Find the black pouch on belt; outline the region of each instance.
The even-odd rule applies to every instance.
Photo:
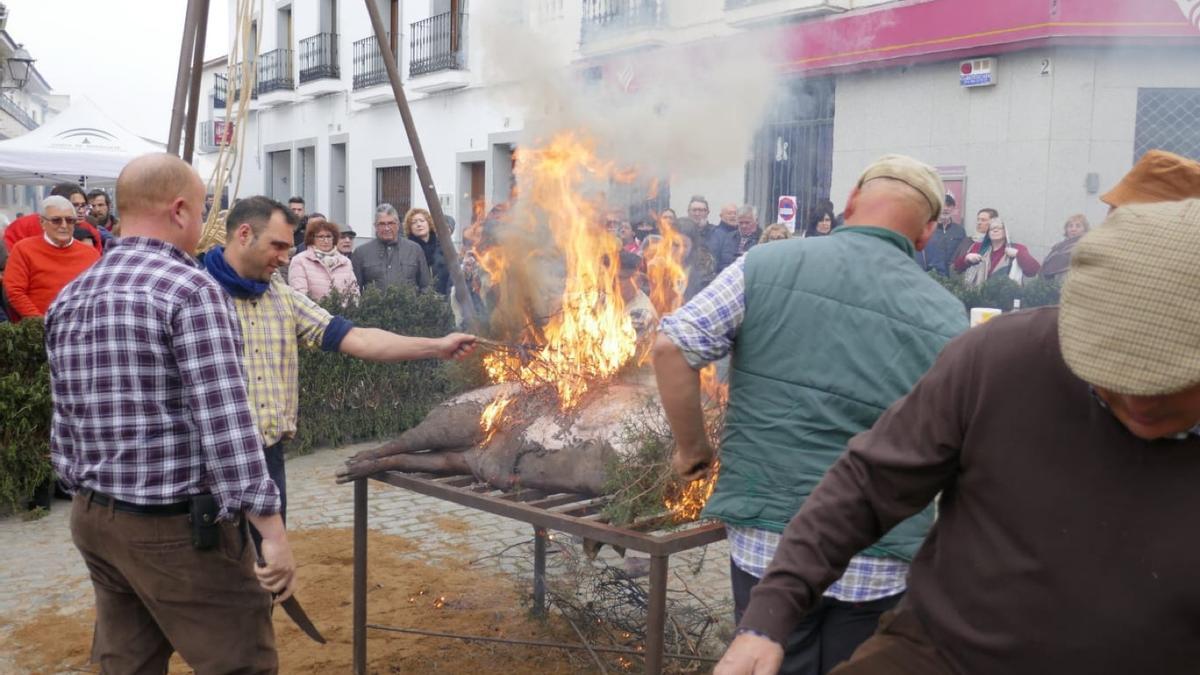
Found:
[[[189,521],[191,526],[192,542],[195,549],[200,550],[206,550],[214,548],[218,545],[220,537],[220,528],[217,518],[219,511],[219,507],[215,498],[212,494],[193,495],[189,499]]]

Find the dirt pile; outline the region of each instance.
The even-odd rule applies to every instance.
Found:
[[[422,552],[417,541],[372,532],[369,543],[368,623],[474,635],[577,642],[569,626],[532,620],[512,578],[467,565],[467,557],[433,557]],[[311,641],[279,610],[274,617],[281,673],[350,673],[352,662],[352,538],[349,529],[297,530],[289,534],[300,568],[299,598],[312,620],[329,642],[323,646]],[[576,673],[589,671],[590,662],[561,650],[482,643],[370,631],[368,647],[370,673],[448,673],[501,672]],[[31,621],[13,626],[7,649],[23,673],[98,672],[98,668],[87,664],[95,612],[64,614],[48,611]],[[187,673],[191,670],[176,655],[171,673]]]

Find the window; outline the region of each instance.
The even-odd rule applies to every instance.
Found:
[[[411,166],[396,166],[376,168],[376,205],[383,203],[389,203],[396,209],[402,219],[411,207]]]
[[[1172,89],[1144,88],[1138,90],[1137,114],[1135,126],[1134,163],[1148,150],[1155,149],[1165,150],[1188,157],[1200,157],[1200,89]]]

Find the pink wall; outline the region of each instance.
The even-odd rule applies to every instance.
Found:
[[[954,58],[965,55],[979,55],[982,48],[995,53],[1027,48],[1039,44],[1107,43],[1200,44],[1200,28],[1190,23],[1183,7],[1193,0],[941,0],[915,0],[796,24],[772,31],[771,39],[777,41],[783,71],[810,71],[851,70],[896,62],[907,63]]]

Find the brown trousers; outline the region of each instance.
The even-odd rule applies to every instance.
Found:
[[[222,523],[220,545],[204,552],[193,549],[187,516],[150,516],[123,512],[93,504],[84,496],[76,496],[72,506],[71,535],[89,570],[95,593],[96,621],[92,658],[106,675],[166,673],[171,654],[176,650],[199,675],[277,673],[278,666],[271,615],[271,596],[258,583],[254,574],[255,554],[242,528],[232,523]]]
[[[920,622],[911,609],[898,609],[885,613],[880,619],[878,629],[874,635],[857,648],[849,660],[832,670],[829,675],[956,675],[954,671],[931,643]]]

